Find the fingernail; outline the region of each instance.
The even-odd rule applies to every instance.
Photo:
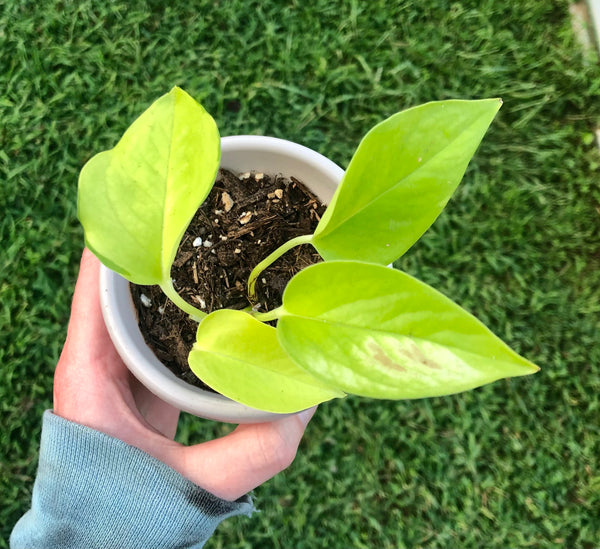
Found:
[[[298,413],[297,415],[300,420],[301,420],[302,424],[306,427],[310,421],[316,411],[317,407],[315,407],[317,406],[313,407]]]

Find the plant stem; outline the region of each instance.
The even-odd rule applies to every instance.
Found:
[[[251,301],[254,301],[256,297],[255,287],[258,276],[268,267],[289,250],[299,245],[312,243],[313,234],[309,235],[303,235],[292,239],[286,242],[260,262],[255,267],[250,273],[248,283],[248,294]]]
[[[159,285],[165,294],[175,305],[188,314],[189,314],[192,319],[199,322],[208,315],[187,302],[178,294],[173,285],[171,278],[170,277],[163,283]]]
[[[264,312],[265,313],[255,312],[251,313],[254,318],[262,322],[266,322],[278,319],[281,315],[281,311],[283,310],[283,305],[277,308],[270,311]]]

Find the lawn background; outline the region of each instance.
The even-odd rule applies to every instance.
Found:
[[[222,134],[266,134],[301,142],[345,167],[358,141],[371,125],[403,108],[434,99],[502,97],[505,102],[447,210],[397,265],[436,287],[474,313],[517,350],[543,367],[538,375],[501,382],[465,394],[412,402],[367,401],[356,397],[323,405],[311,424],[293,467],[254,492],[261,514],[224,522],[207,547],[498,547],[597,547],[600,543],[600,173],[593,131],[600,118],[600,72],[597,56],[583,55],[571,32],[567,0],[361,1],[118,1],[0,0],[0,407],[3,422],[0,434],[0,547],[5,547],[11,527],[28,506],[36,466],[41,412],[51,406],[52,375],[63,341],[83,237],[75,210],[77,173],[92,154],[113,146],[123,131],[153,100],[178,84],[203,103],[216,119]],[[195,443],[228,431],[229,427],[186,416],[182,419],[179,440]]]

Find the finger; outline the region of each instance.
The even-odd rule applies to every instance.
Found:
[[[130,387],[138,410],[145,420],[152,428],[168,438],[173,439],[176,433],[180,411],[162,400],[147,389],[132,375],[130,375]]]
[[[95,414],[100,405],[109,406],[108,399],[109,388],[116,386],[125,387],[127,371],[111,341],[103,321],[99,297],[99,277],[100,263],[89,250],[84,249],[73,297],[66,341],[56,368],[54,379],[54,408],[56,413],[70,419],[82,421],[80,416]]]
[[[99,296],[99,284],[100,262],[88,249],[84,249],[81,260],[79,275],[75,286],[65,351],[68,355],[59,362],[57,372],[60,376],[63,368],[73,370],[68,374],[72,382],[72,376],[80,377],[88,381],[93,378],[96,386],[106,387],[100,380],[110,380],[110,385],[117,384],[121,397],[129,401],[128,389],[142,417],[150,427],[171,439],[175,436],[179,415],[179,411],[161,400],[141,385],[129,372],[123,363],[112,343],[104,322]]]
[[[270,423],[241,425],[225,437],[187,448],[179,448],[178,453],[173,456],[177,462],[170,464],[185,476],[200,486],[221,498],[233,501],[265,482],[290,465],[295,456],[306,427],[317,407]]]
[[[103,354],[107,349],[113,349],[110,339],[103,320],[99,296],[99,280],[100,262],[88,249],[84,249],[81,260],[79,275],[75,287],[72,304],[67,340],[68,344],[73,347],[72,351],[81,357],[87,353],[91,358],[98,354]]]

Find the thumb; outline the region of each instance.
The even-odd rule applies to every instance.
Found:
[[[179,448],[175,457],[179,462],[169,464],[191,481],[217,496],[227,500],[233,501],[265,482],[289,466],[295,458],[298,447],[308,423],[316,411],[316,406],[299,413],[273,422],[238,426],[232,433],[221,438],[187,448]]]

